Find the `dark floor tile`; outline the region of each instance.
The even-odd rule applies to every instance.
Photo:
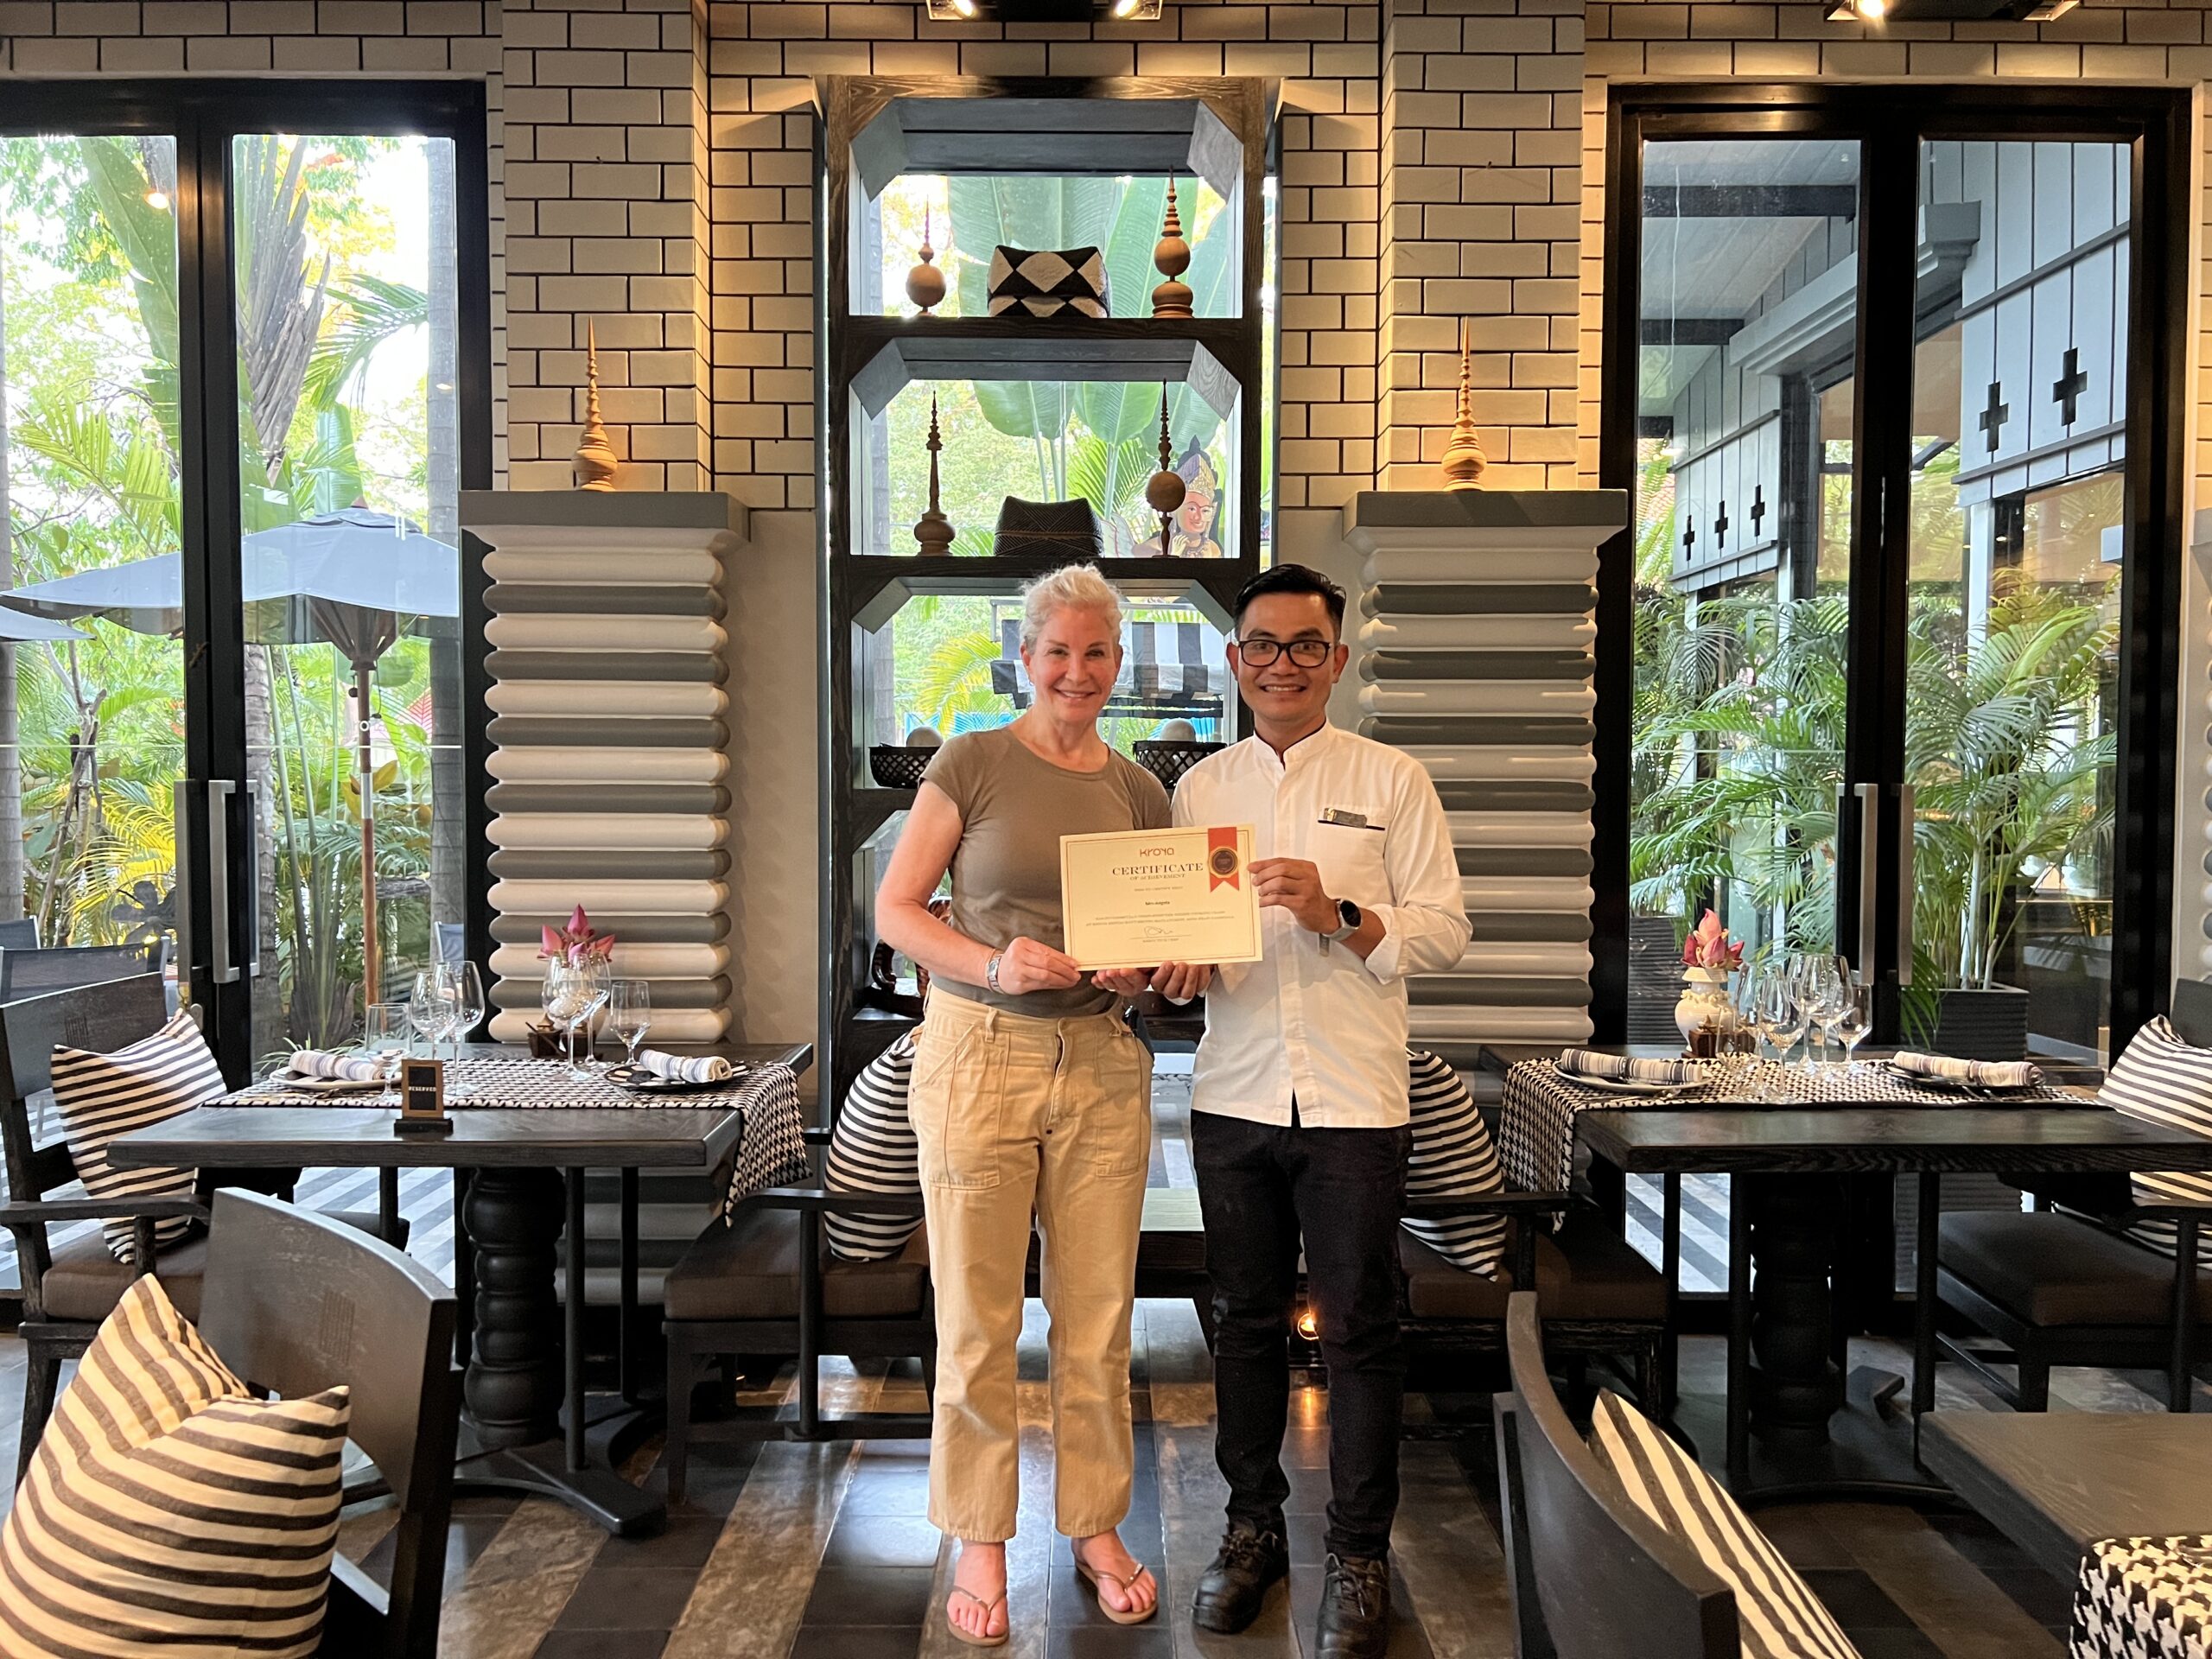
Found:
[[[944,1541],[943,1535],[925,1520],[905,1516],[862,1515],[841,1510],[824,1550],[821,1564],[824,1567],[934,1567]]]
[[[2070,1623],[2075,1586],[2062,1582],[2042,1569],[2028,1566],[1985,1567],[1980,1570],[2035,1621],[2043,1624],[2065,1626]]]
[[[1288,1466],[1284,1471],[1291,1490],[1283,1507],[1287,1514],[1319,1514],[1325,1510],[1331,1494],[1331,1483],[1326,1467],[1314,1469]]]
[[[688,1570],[696,1573],[705,1565],[727,1524],[723,1516],[687,1515],[678,1511],[658,1535],[634,1539],[608,1538],[594,1564],[596,1568],[621,1567],[664,1571]]]
[[[1847,1629],[1846,1632],[1862,1659],[1944,1659],[1943,1649],[1916,1628],[1909,1626],[1904,1628]]]
[[[1048,1632],[1046,1659],[1173,1659],[1173,1641],[1171,1633],[1156,1620],[1146,1626],[1055,1627]]]
[[[925,1519],[928,1510],[928,1479],[925,1469],[878,1471],[864,1463],[854,1472],[840,1510],[841,1514],[897,1516]]]
[[[787,1659],[914,1659],[922,1639],[920,1629],[909,1627],[801,1627]]]
[[[1291,1563],[1294,1567],[1306,1566],[1319,1569],[1325,1563],[1327,1552],[1325,1541],[1326,1518],[1321,1514],[1291,1514],[1285,1516],[1286,1538]]]
[[[831,1567],[818,1571],[801,1624],[817,1626],[884,1625],[920,1627],[928,1613],[934,1568],[925,1567]]]
[[[1433,1652],[1417,1619],[1413,1602],[1401,1575],[1394,1568],[1391,1576],[1392,1597],[1392,1624],[1386,1659],[1433,1659]],[[1309,1646],[1316,1623],[1325,1573],[1319,1568],[1301,1568],[1292,1572],[1290,1616],[1292,1627]]]
[[[1136,1560],[1157,1569],[1164,1557],[1163,1527],[1156,1509],[1133,1506],[1116,1529],[1125,1547]],[[1066,1535],[1054,1532],[1051,1557],[1055,1563],[1072,1564],[1071,1541]]]
[[[1850,1629],[1914,1629],[1911,1620],[1866,1572],[1856,1569],[1807,1568],[1801,1575],[1840,1624]]]
[[[659,1659],[670,1634],[664,1630],[556,1630],[547,1636],[535,1650],[535,1659]]]
[[[1055,1563],[1050,1575],[1049,1624],[1055,1627],[1082,1627],[1105,1626],[1118,1628],[1109,1618],[1094,1587],[1083,1580],[1071,1563]],[[1158,1595],[1164,1603],[1166,1593],[1164,1575],[1157,1560],[1147,1560],[1144,1564],[1151,1567]]]
[[[595,1562],[579,1581],[556,1623],[556,1630],[669,1630],[676,1625],[698,1583],[696,1570],[664,1570],[605,1565],[601,1560]]]
[[[1980,1516],[1968,1512],[1934,1511],[1924,1517],[1928,1525],[1941,1535],[1960,1555],[1982,1567],[2018,1568],[2025,1564],[2027,1559],[2014,1543]]]

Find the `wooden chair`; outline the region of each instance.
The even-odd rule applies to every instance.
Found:
[[[1516,1292],[1507,1311],[1505,1332],[1512,1392],[1494,1396],[1503,1530],[1518,1659],[1736,1659],[1740,1649],[1734,1593],[1681,1542],[1669,1536],[1631,1503],[1592,1455],[1557,1398],[1547,1372],[1538,1296]]]
[[[215,1193],[198,1324],[210,1346],[244,1382],[282,1396],[298,1398],[343,1382],[351,1390],[350,1439],[371,1460],[397,1505],[389,1590],[341,1557],[334,1558],[321,1653],[391,1659],[430,1659],[437,1646],[460,1404],[460,1376],[452,1362],[456,1303],[440,1280],[392,1247],[325,1217],[228,1187]]]
[[[2035,1210],[1943,1215],[1938,1224],[1936,1288],[1941,1302],[1998,1344],[1982,1348],[1940,1332],[1937,1340],[1944,1357],[1965,1364],[2017,1411],[2046,1410],[2050,1370],[2063,1365],[2166,1370],[2170,1411],[2191,1410],[2196,1359],[2212,1336],[2212,1272],[2199,1268],[2198,1236],[2212,1206],[2177,1201],[2139,1205],[2126,1174],[2094,1173],[2034,1180]],[[2176,987],[2171,1018],[2178,1034],[2193,1045],[2212,1048],[2212,983],[2185,980]],[[2171,1259],[2126,1236],[2125,1230],[2145,1220],[2173,1223],[2178,1248]],[[1991,1368],[2009,1363],[2016,1372],[2012,1380]]]
[[[220,1173],[202,1171],[201,1191],[194,1199],[55,1199],[48,1195],[76,1181],[74,1164],[56,1126],[47,1140],[51,1100],[50,1061],[55,1045],[111,1052],[150,1034],[168,1020],[162,979],[156,975],[137,975],[0,1005],[0,1162],[4,1164],[10,1200],[0,1211],[16,1242],[24,1304],[19,1332],[29,1351],[17,1475],[19,1481],[56,1397],[61,1362],[81,1355],[129,1282],[139,1271],[155,1271],[188,1319],[197,1312],[207,1244],[199,1230],[155,1254],[153,1222],[175,1217],[207,1219],[206,1194]],[[388,1217],[391,1242],[404,1244],[405,1229],[397,1214],[397,1171],[379,1172],[385,1201],[378,1215],[348,1213],[333,1218],[364,1230],[380,1232]],[[138,1250],[130,1264],[116,1262],[94,1222],[121,1216],[133,1218]],[[47,1230],[55,1226],[75,1226],[77,1235],[54,1249]],[[254,1185],[287,1172],[256,1171]]]
[[[849,1263],[829,1258],[821,1220],[829,1213],[918,1217],[921,1198],[832,1193],[816,1185],[767,1189],[750,1196],[726,1225],[714,1221],[669,1272],[663,1284],[664,1331],[667,1342],[667,1423],[664,1463],[670,1504],[683,1502],[692,1440],[927,1438],[931,1426],[928,1414],[861,1413],[825,1420],[819,1410],[819,1360],[825,1353],[855,1358],[919,1357],[926,1389],[934,1383],[936,1336],[925,1230],[918,1230],[900,1255],[880,1263]],[[799,1398],[796,1420],[693,1423],[691,1395],[707,1360],[735,1354],[797,1355]],[[817,1152],[828,1147],[828,1129],[809,1129],[806,1144]]]

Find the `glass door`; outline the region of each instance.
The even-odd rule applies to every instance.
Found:
[[[413,978],[466,920],[462,789],[455,144],[447,137],[265,131],[229,139],[230,241],[236,309],[238,478],[241,557],[237,627],[243,644],[252,958],[261,965],[250,999],[251,1054],[257,1070],[297,1046],[340,1046],[357,1039],[366,1003],[407,997]]]
[[[1711,908],[1752,957],[1773,948],[1834,949],[1838,791],[1844,776],[1853,502],[1852,489],[1860,148],[1856,141],[1764,137],[1650,140],[1643,144],[1636,434],[1633,748],[1629,806],[1630,899],[1627,1037],[1635,1041],[1675,1041],[1683,936]]]

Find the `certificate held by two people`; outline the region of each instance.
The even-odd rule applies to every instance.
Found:
[[[1062,836],[1060,845],[1065,950],[1084,970],[1154,967],[1167,962],[1219,964],[1261,960],[1260,911],[1249,872],[1254,829],[1242,825],[1167,829]]]

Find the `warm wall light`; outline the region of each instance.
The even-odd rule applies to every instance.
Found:
[[[1310,1342],[1318,1338],[1318,1317],[1310,1307],[1300,1307],[1295,1321],[1295,1327],[1300,1336]]]
[[[927,0],[926,8],[927,14],[933,21],[948,22],[971,20],[977,16],[976,0]]]
[[[1113,0],[1109,14],[1116,21],[1156,21],[1161,16],[1162,0]]]
[[[926,16],[937,22],[957,22],[985,17],[1008,23],[1062,23],[1090,21],[1144,22],[1160,19],[1165,0],[925,0]]]
[[[1886,0],[1840,0],[1827,15],[1829,21],[1878,23],[1883,20],[1888,10]]]

